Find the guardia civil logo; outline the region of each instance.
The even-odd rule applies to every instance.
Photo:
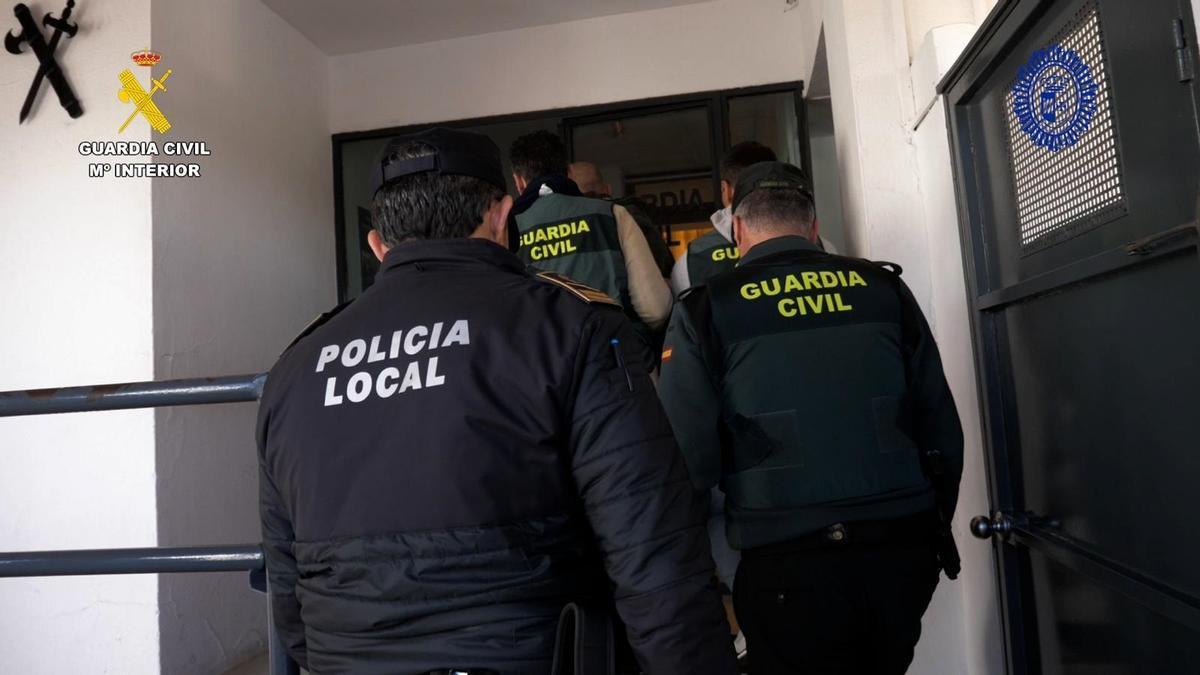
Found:
[[[1089,67],[1075,51],[1056,44],[1034,53],[1026,64],[1020,68],[1019,75],[1013,87],[1013,110],[1023,131],[1034,144],[1055,152],[1073,145],[1087,132],[1096,111],[1097,86]]]
[[[152,98],[159,91],[167,91],[165,83],[174,71],[169,68],[161,78],[150,78],[151,85],[148,92],[144,87],[127,67],[118,76],[122,86],[118,93],[118,98],[124,103],[132,103],[134,108],[117,131],[122,134],[126,128],[140,113],[155,131],[163,134],[170,130],[171,124]],[[131,53],[131,59],[139,66],[148,68],[158,64],[162,57],[159,53],[146,49]]]

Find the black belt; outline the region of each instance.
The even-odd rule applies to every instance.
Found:
[[[891,519],[835,523],[823,529],[784,541],[744,550],[742,555],[774,555],[821,549],[837,548],[855,545],[904,544],[916,546],[935,545],[937,541],[939,522],[936,512],[930,511],[914,515]]]

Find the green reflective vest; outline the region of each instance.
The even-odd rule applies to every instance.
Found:
[[[621,303],[628,315],[636,318],[630,297],[627,274],[612,203],[602,200],[558,194],[540,196],[527,210],[515,216],[520,235],[519,257],[527,264],[541,270],[553,271],[600,290]]]
[[[785,540],[833,523],[896,517],[933,508],[931,483],[923,472],[916,430],[909,380],[914,376],[906,346],[906,317],[915,307],[907,307],[892,272],[871,262],[829,255],[815,250],[789,250],[750,260],[708,282],[707,292],[684,297],[692,316],[711,328],[708,348],[711,370],[719,374],[726,450],[721,484],[727,495],[730,540],[740,549]],[[942,382],[939,363],[934,375]]]
[[[686,255],[689,286],[705,284],[713,277],[720,273],[735,268],[740,256],[738,248],[718,231],[712,230],[689,243]]]

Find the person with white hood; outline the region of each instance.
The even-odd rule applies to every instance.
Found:
[[[704,284],[715,275],[735,267],[740,257],[732,232],[732,216],[730,211],[735,183],[742,170],[751,165],[760,162],[778,160],[775,152],[770,148],[754,141],[744,141],[731,147],[722,158],[720,163],[722,208],[711,215],[713,230],[690,242],[684,255],[676,261],[670,279],[671,291],[677,296],[693,286]],[[838,253],[832,243],[823,238],[819,238],[820,247],[828,253]]]

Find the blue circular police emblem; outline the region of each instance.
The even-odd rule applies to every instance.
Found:
[[[1020,68],[1019,75],[1013,87],[1013,109],[1022,129],[1033,143],[1055,152],[1075,144],[1088,129],[1096,111],[1097,86],[1087,65],[1075,51],[1056,44],[1034,53],[1028,62]]]

